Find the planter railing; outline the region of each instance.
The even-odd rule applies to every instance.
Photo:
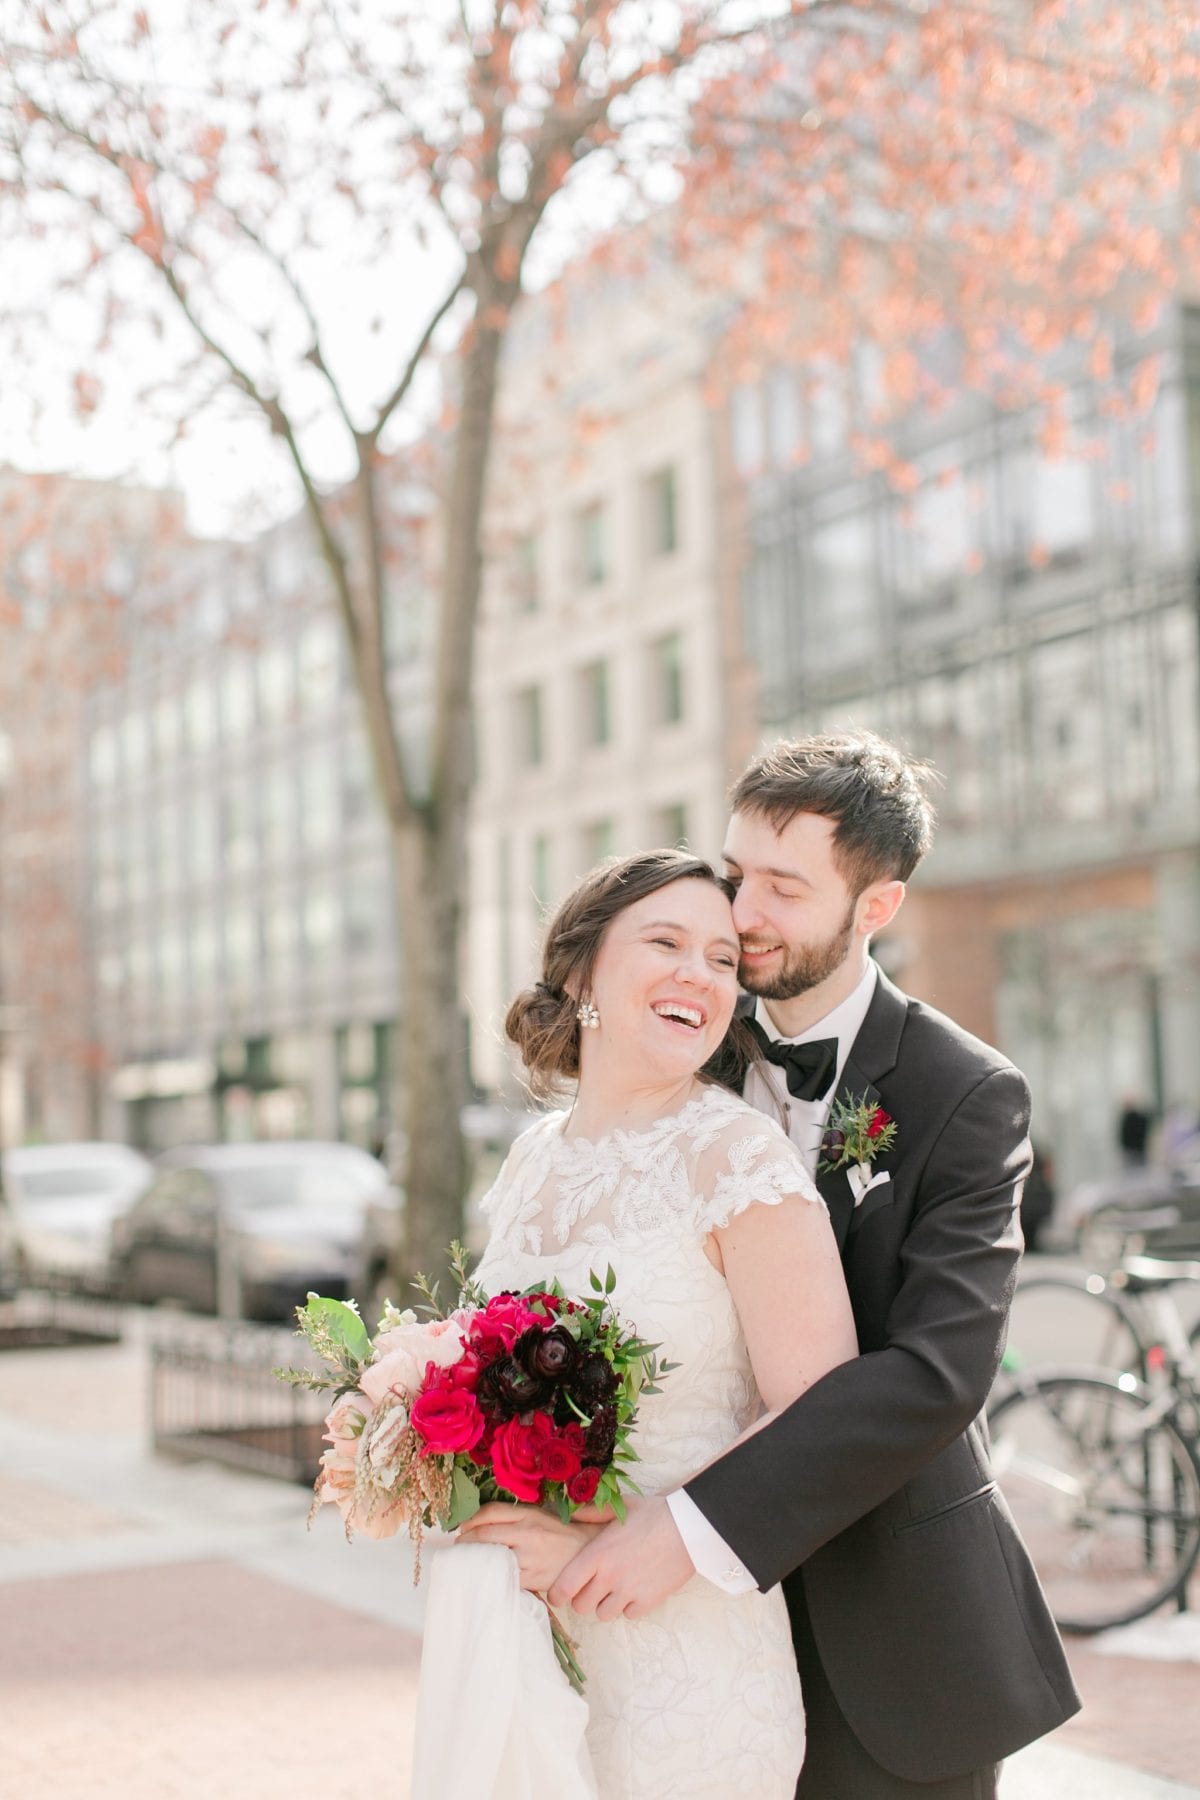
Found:
[[[0,1301],[0,1352],[7,1349],[28,1349],[113,1344],[122,1340],[122,1312],[114,1295],[93,1281],[85,1281],[65,1275],[47,1276]]]
[[[274,1367],[299,1364],[304,1353],[294,1334],[241,1324],[186,1341],[162,1341],[151,1344],[149,1365],[151,1430],[155,1450],[175,1457],[214,1460],[288,1481],[312,1483],[323,1447],[321,1436],[331,1397],[288,1386],[271,1373]]]

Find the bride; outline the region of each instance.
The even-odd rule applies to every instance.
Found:
[[[681,851],[660,850],[601,865],[578,884],[549,925],[541,980],[514,1000],[505,1027],[522,1054],[533,1091],[543,1097],[577,1084],[570,1110],[550,1112],[519,1137],[484,1205],[492,1231],[477,1278],[490,1293],[557,1278],[566,1293],[587,1292],[589,1270],[615,1269],[617,1310],[675,1367],[639,1406],[633,1477],[644,1492],[668,1493],[857,1350],[836,1244],[823,1204],[782,1128],[701,1073],[732,1027],[739,949],[727,886],[707,864]],[[564,1612],[587,1679],[587,1753],[601,1800],[726,1800],[738,1792],[763,1800],[791,1800],[803,1756],[804,1723],[792,1641],[782,1590],[731,1597],[698,1575],[650,1616],[604,1621]],[[519,1565],[522,1588],[542,1594],[597,1526],[516,1504],[484,1506],[463,1533],[465,1542],[508,1545]]]

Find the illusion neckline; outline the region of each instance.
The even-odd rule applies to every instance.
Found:
[[[712,1093],[724,1093],[735,1099],[730,1089],[724,1088],[720,1082],[705,1082],[699,1091],[674,1112],[665,1114],[643,1127],[615,1126],[606,1131],[591,1137],[586,1136],[566,1137],[565,1128],[570,1116],[569,1111],[562,1114],[554,1133],[557,1142],[567,1148],[579,1146],[594,1148],[615,1139],[638,1140],[652,1136],[666,1126],[677,1125],[694,1109],[706,1103]]]

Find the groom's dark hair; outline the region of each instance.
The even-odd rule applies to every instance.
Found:
[[[731,812],[763,815],[779,832],[799,813],[813,813],[834,820],[833,858],[855,896],[874,881],[907,880],[931,845],[935,815],[926,789],[937,777],[931,765],[912,758],[868,730],[778,741],[754,757],[729,794]]]

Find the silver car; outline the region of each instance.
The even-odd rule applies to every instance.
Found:
[[[147,1186],[155,1173],[150,1160],[124,1144],[103,1141],[19,1147],[4,1153],[2,1174],[14,1225],[21,1276],[28,1281],[67,1279],[85,1287],[103,1285],[109,1274],[111,1233],[115,1222]]]
[[[124,1217],[114,1239],[114,1272],[124,1297],[144,1303],[167,1299],[228,1317],[287,1319],[311,1289],[337,1298],[361,1296],[365,1285],[365,1234],[368,1209],[398,1213],[400,1198],[378,1161],[355,1147],[335,1142],[292,1141],[186,1147],[160,1156],[154,1182]]]

